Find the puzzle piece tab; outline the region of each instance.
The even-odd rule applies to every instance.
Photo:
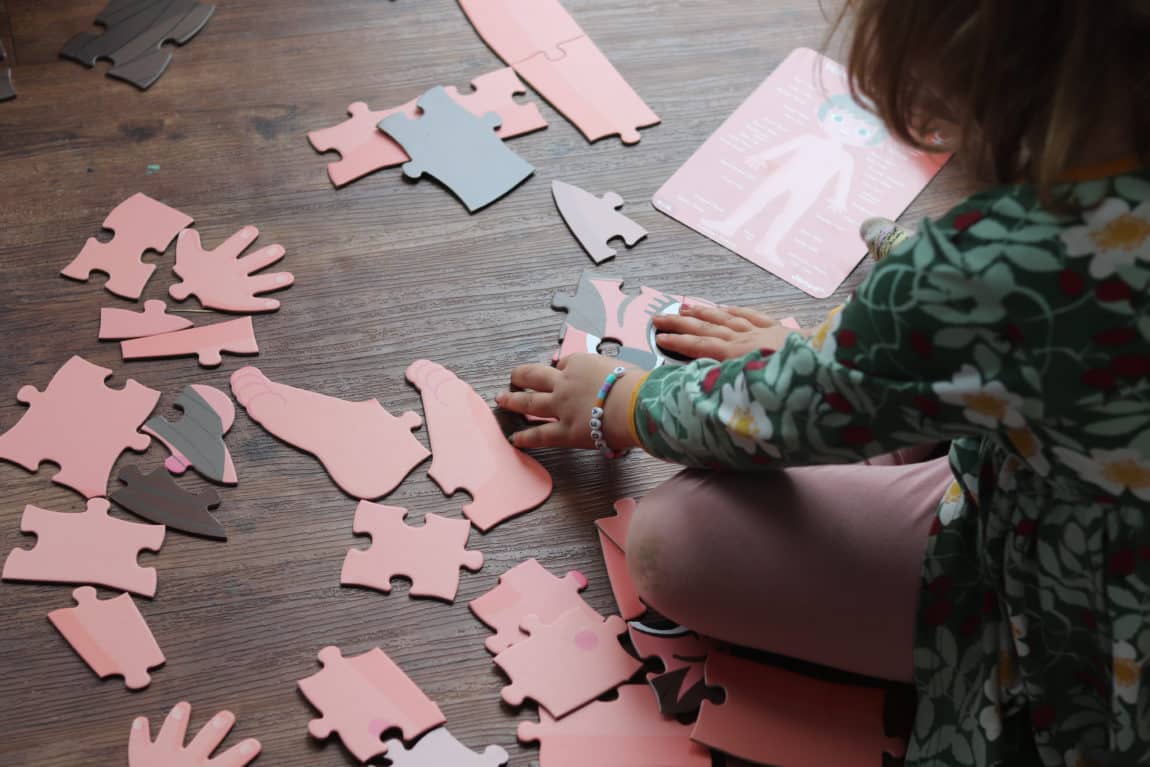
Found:
[[[281,260],[285,254],[284,248],[277,244],[266,246],[246,256],[241,255],[259,236],[259,230],[253,226],[245,226],[215,249],[209,252],[203,249],[199,233],[192,229],[184,229],[177,238],[175,273],[182,281],[169,287],[169,296],[182,302],[194,294],[203,308],[231,312],[252,313],[274,311],[280,307],[280,301],[257,295],[285,289],[293,285],[294,277],[290,272],[255,274]]]
[[[121,675],[127,688],[134,690],[146,688],[151,682],[149,669],[162,665],[165,658],[147,624],[130,595],[123,594],[111,599],[99,600],[95,588],[83,586],[72,593],[77,606],[53,610],[48,616],[49,620],[98,677],[102,679],[112,675]]]
[[[621,616],[625,620],[631,620],[639,617],[646,612],[646,607],[641,600],[629,572],[626,560],[626,547],[627,534],[636,505],[634,499],[622,499],[615,504],[616,516],[596,520],[601,547],[613,594]]]
[[[598,264],[617,255],[617,251],[606,243],[619,236],[631,248],[647,235],[647,231],[630,219],[617,211],[623,204],[623,199],[613,192],[609,192],[599,199],[578,187],[555,179],[552,183],[552,194],[559,212],[575,237],[594,262]]]
[[[387,752],[388,746],[381,740],[381,734],[393,728],[401,729],[404,740],[411,741],[423,733],[444,724],[445,718],[440,710],[381,649],[375,648],[361,655],[345,658],[337,647],[328,646],[319,652],[319,661],[324,667],[322,671],[298,682],[300,690],[313,706],[323,713],[323,717],[310,721],[309,732],[314,738],[324,739],[337,732],[348,750],[362,763]]]
[[[178,485],[166,470],[158,468],[146,475],[141,473],[138,466],[127,466],[120,472],[119,479],[127,486],[118,489],[110,495],[110,500],[130,512],[149,521],[186,533],[221,540],[227,540],[227,533],[210,512],[221,503],[220,497],[213,489],[194,494]]]
[[[390,594],[392,577],[403,576],[412,580],[410,595],[417,597],[432,597],[453,603],[458,589],[460,567],[476,572],[483,566],[483,552],[465,549],[472,525],[466,520],[450,519],[431,513],[426,514],[424,526],[414,527],[405,524],[406,509],[361,501],[356,512],[353,529],[356,534],[369,534],[372,538],[372,545],[368,550],[350,549],[346,557],[341,574],[341,584],[366,586]]]
[[[128,340],[121,343],[121,353],[124,360],[195,356],[202,367],[216,367],[222,364],[222,352],[239,355],[256,355],[259,351],[251,316],[240,318],[160,335]]]
[[[504,749],[496,745],[489,745],[482,754],[476,754],[464,746],[445,728],[441,727],[423,736],[413,748],[409,749],[399,740],[387,740],[387,757],[393,767],[501,767],[507,763],[509,756]]]
[[[20,389],[16,398],[31,407],[18,422],[0,436],[0,457],[34,472],[42,461],[50,461],[62,467],[52,480],[73,489],[90,498],[106,495],[109,475],[114,464],[124,450],[145,451],[151,439],[138,431],[157,403],[160,393],[130,379],[121,390],[109,388],[104,383],[112,372],[75,355],[59,369],[42,393],[29,385]]]
[[[585,36],[585,32],[558,0],[460,0],[460,5],[474,28],[487,45],[508,64],[513,65],[541,53],[557,58],[562,58],[561,43]]]
[[[133,721],[129,744],[128,767],[243,767],[251,763],[261,752],[261,743],[252,737],[214,757],[213,753],[227,737],[236,722],[235,716],[229,711],[220,711],[200,731],[185,748],[185,743],[191,712],[190,704],[181,701],[170,711],[156,740],[152,742],[148,718],[139,717]]]
[[[528,559],[502,574],[496,587],[471,602],[468,606],[478,619],[497,633],[486,640],[485,647],[495,655],[529,636],[519,628],[528,616],[535,615],[545,623],[554,621],[570,610],[579,609],[588,620],[600,620],[599,614],[584,601],[579,592],[587,587],[587,579],[579,571],[571,571],[561,578],[554,576],[535,559]]]
[[[6,54],[1,42],[0,44],[0,64],[4,64],[0,69],[0,102],[6,101],[15,98],[17,95],[13,85],[10,67],[4,63],[6,60]]]
[[[167,313],[166,303],[159,300],[149,300],[144,303],[144,310],[139,312],[113,307],[105,307],[100,310],[100,321],[98,337],[101,340],[124,340],[163,334],[192,327],[193,323],[188,319]]]
[[[174,405],[184,412],[184,417],[174,423],[161,416],[151,418],[144,425],[143,432],[157,438],[172,453],[164,464],[171,473],[181,475],[189,468],[194,468],[208,479],[222,484],[235,485],[238,481],[233,459],[223,439],[234,423],[236,409],[230,398],[220,390],[206,385],[187,385]]]
[[[716,641],[699,635],[682,627],[669,630],[657,630],[639,622],[631,622],[629,626],[629,636],[640,658],[658,657],[663,666],[661,673],[648,673],[648,682],[655,695],[659,709],[665,715],[691,714],[697,712],[703,701],[709,697],[710,691],[704,679],[704,664],[709,654],[720,645]]]

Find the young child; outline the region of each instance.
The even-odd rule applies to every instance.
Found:
[[[920,698],[907,765],[1073,766],[1150,764],[1150,362],[1150,5],[1146,1],[970,0],[942,3],[853,0],[852,82],[894,135],[914,143],[944,122],[952,127],[961,159],[996,185],[922,228],[877,265],[849,301],[809,337],[789,332],[755,311],[697,307],[658,321],[663,348],[698,359],[689,365],[611,375],[614,361],[593,355],[570,356],[554,368],[529,364],[511,373],[516,392],[499,395],[503,408],[556,419],[515,435],[517,446],[633,448],[692,467],[643,500],[627,544],[632,573],[646,602],[672,619],[722,639],[879,677],[915,682]],[[935,446],[947,444],[950,458],[930,459]]]

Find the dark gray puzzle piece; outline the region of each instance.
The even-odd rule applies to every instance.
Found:
[[[209,511],[220,505],[220,496],[212,489],[196,493],[190,492],[179,485],[164,468],[160,467],[145,475],[141,473],[139,466],[126,466],[118,476],[124,486],[110,494],[109,498],[124,509],[147,520],[190,534],[220,540],[227,540],[226,531]]]
[[[0,67],[0,102],[6,101],[16,97],[16,92],[12,80],[10,67],[5,64]],[[6,54],[1,42],[0,45],[0,64],[6,61]]]
[[[159,415],[148,420],[145,425],[186,457],[195,469],[211,480],[223,483],[226,466],[227,449],[223,439],[224,431],[220,415],[190,385],[181,392],[174,405],[183,411],[183,417],[174,423]]]

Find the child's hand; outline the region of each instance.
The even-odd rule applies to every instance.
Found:
[[[499,393],[495,400],[501,408],[526,415],[556,420],[514,433],[511,443],[520,448],[558,447],[594,448],[589,423],[598,392],[610,372],[620,365],[619,360],[595,354],[574,354],[560,360],[556,367],[539,364],[524,365],[513,369],[511,376],[511,386],[526,390]],[[631,394],[640,382],[643,370],[625,365],[629,372],[615,384],[608,396],[603,420],[605,437],[609,447],[615,450],[625,450],[636,446],[629,423]]]
[[[654,317],[654,326],[657,332],[656,340],[661,349],[693,359],[708,358],[720,361],[742,357],[758,349],[777,350],[791,333],[801,332],[786,327],[762,313],[749,309],[734,307],[712,307],[683,305],[679,315],[662,315]]]

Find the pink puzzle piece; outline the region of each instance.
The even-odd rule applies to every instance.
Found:
[[[655,695],[660,711],[667,715],[677,715],[697,712],[702,702],[708,695],[708,689],[704,679],[704,664],[709,654],[719,645],[716,641],[699,635],[683,627],[667,630],[657,630],[638,622],[629,623],[629,636],[640,658],[658,657],[663,666],[662,672],[648,674],[648,682]]]
[[[233,425],[235,420],[235,406],[231,399],[223,392],[211,386],[198,384],[188,386],[219,416],[222,433],[226,435]],[[164,465],[170,473],[178,476],[182,475],[190,468],[194,468],[193,462],[163,436],[145,424],[142,431],[154,437],[166,447],[170,454]],[[223,484],[234,485],[238,483],[238,477],[230,450],[224,445],[224,466],[222,478],[218,480]]]
[[[460,4],[472,25],[487,45],[507,63],[513,65],[542,52],[556,58],[562,57],[561,43],[585,36],[585,32],[557,0],[460,0]]]
[[[476,754],[464,746],[445,728],[439,728],[423,736],[413,748],[409,749],[399,740],[387,740],[387,757],[392,767],[500,767],[508,762],[509,756],[504,749],[496,745],[489,745],[482,754]]]
[[[474,615],[497,633],[486,640],[485,647],[493,654],[497,654],[528,637],[519,627],[528,616],[534,615],[544,622],[554,621],[569,610],[580,609],[588,620],[601,620],[600,616],[584,601],[579,592],[587,587],[587,579],[578,571],[570,571],[562,578],[555,577],[535,559],[529,559],[512,568],[500,576],[499,585],[471,602],[469,606]]]
[[[197,356],[200,366],[215,367],[222,364],[222,352],[239,355],[253,355],[259,352],[251,316],[241,318],[150,337],[128,340],[121,343],[122,358],[128,360],[190,356]]]
[[[14,549],[9,553],[1,576],[4,580],[64,583],[88,583],[132,592],[151,598],[156,592],[157,575],[155,568],[138,566],[136,557],[141,550],[160,551],[167,530],[161,525],[131,523],[108,516],[110,504],[105,498],[89,499],[84,513],[59,513],[29,505],[22,516],[21,532],[36,534],[37,542],[33,549]]]
[[[706,660],[706,683],[723,688],[727,696],[721,705],[705,700],[691,738],[717,750],[758,763],[785,765],[789,767],[871,767],[880,764],[884,752],[896,757],[904,754],[904,743],[883,733],[884,690],[836,684],[715,651]]]
[[[552,489],[552,478],[545,468],[533,458],[511,446],[487,403],[468,385],[444,367],[426,360],[418,360],[408,367],[406,377],[421,393],[434,455],[429,475],[449,496],[464,488],[472,497],[472,502],[463,506],[463,512],[481,531],[486,532],[507,519],[535,508],[548,498]]]
[[[407,577],[413,582],[409,594],[418,597],[432,597],[453,603],[458,589],[460,567],[476,572],[482,567],[484,559],[482,552],[465,549],[472,526],[465,519],[449,519],[429,512],[422,527],[413,527],[404,523],[407,509],[361,501],[356,512],[353,529],[355,533],[372,535],[372,547],[366,550],[350,549],[346,557],[341,574],[341,584],[366,586],[389,594],[391,589],[391,579],[397,576]]]
[[[178,301],[183,301],[194,294],[204,308],[230,312],[252,313],[274,311],[280,307],[279,300],[257,296],[264,293],[286,289],[294,283],[294,276],[288,272],[255,274],[281,260],[285,254],[284,248],[277,244],[266,246],[246,256],[241,255],[259,237],[259,230],[253,226],[245,226],[212,251],[203,250],[199,233],[193,229],[182,230],[177,239],[175,274],[182,280],[169,288],[169,295]]]
[[[95,588],[83,586],[72,593],[78,606],[54,610],[47,616],[50,621],[94,672],[102,679],[115,674],[123,676],[126,687],[133,690],[146,688],[151,682],[149,669],[162,665],[165,658],[145,620],[130,596],[126,593],[107,600],[99,600]]]
[[[89,498],[106,495],[109,475],[117,459],[125,449],[141,452],[147,449],[151,439],[138,431],[157,403],[160,393],[130,379],[121,390],[109,388],[104,383],[112,372],[75,355],[59,369],[42,393],[30,385],[20,388],[16,398],[31,407],[16,424],[0,435],[0,457],[34,472],[42,461],[56,462],[62,469],[52,478],[57,483],[72,488]]]
[[[640,617],[646,612],[646,607],[642,602],[628,570],[625,552],[627,533],[636,505],[634,499],[623,499],[615,503],[616,515],[596,521],[603,556],[614,597],[622,618],[630,620]]]
[[[519,725],[518,738],[522,743],[540,741],[539,767],[702,767],[710,767],[712,760],[710,750],[690,740],[690,727],[660,714],[649,691],[641,685],[624,685],[618,689],[618,698],[610,701],[595,701],[558,721],[541,710],[539,722],[524,722]]]
[[[192,327],[193,323],[185,318],[168,314],[166,304],[159,300],[149,300],[144,303],[144,311],[138,312],[112,307],[101,308],[98,340],[123,340],[157,335]]]
[[[252,419],[278,438],[317,457],[337,485],[350,495],[363,499],[379,498],[393,491],[407,475],[431,454],[410,433],[421,425],[421,417],[409,411],[397,418],[384,409],[376,399],[351,402],[273,382],[254,367],[244,367],[231,376],[232,391]]]
[[[213,753],[227,737],[237,720],[230,711],[220,711],[199,732],[185,748],[185,743],[191,712],[190,704],[182,702],[174,706],[167,717],[156,740],[152,742],[148,718],[139,717],[133,721],[129,745],[129,767],[243,767],[256,759],[262,749],[259,740],[249,738],[213,758]]]
[[[298,682],[300,690],[323,715],[309,724],[310,735],[323,740],[336,731],[348,750],[362,763],[387,752],[387,745],[381,740],[381,734],[394,728],[401,730],[404,740],[411,741],[423,733],[444,724],[445,719],[440,710],[381,649],[376,648],[357,656],[345,658],[337,647],[326,647],[318,653],[323,670]]]
[[[141,193],[137,193],[118,205],[105,219],[103,227],[114,232],[113,240],[105,243],[91,237],[76,258],[60,272],[63,276],[80,281],[88,281],[93,271],[103,272],[109,276],[104,286],[109,292],[129,299],[138,299],[155,269],[155,265],[142,262],[142,255],[149,250],[163,252],[178,232],[191,225],[192,218]]]
[[[622,684],[641,668],[642,664],[624,650],[617,638],[626,631],[626,623],[619,616],[589,618],[583,610],[576,608],[563,614],[553,623],[543,624],[537,616],[529,616],[521,626],[530,636],[498,654],[493,660],[513,681],[502,689],[501,698],[511,706],[520,706],[528,696],[535,700],[554,717],[560,718]]]
[[[308,133],[308,138],[313,147],[320,152],[339,151],[341,159],[328,165],[329,178],[336,187],[340,187],[378,170],[407,162],[410,158],[398,143],[378,128],[380,121],[393,114],[402,113],[413,119],[418,116],[417,98],[397,107],[376,111],[370,110],[365,102],[355,102],[348,107],[349,119],[338,125]],[[503,140],[545,128],[548,124],[535,103],[516,103],[514,95],[526,93],[526,88],[511,68],[503,68],[473,79],[471,92],[461,92],[452,85],[445,89],[452,98],[471,113],[481,117],[490,112],[497,112],[502,123],[495,131]]]

